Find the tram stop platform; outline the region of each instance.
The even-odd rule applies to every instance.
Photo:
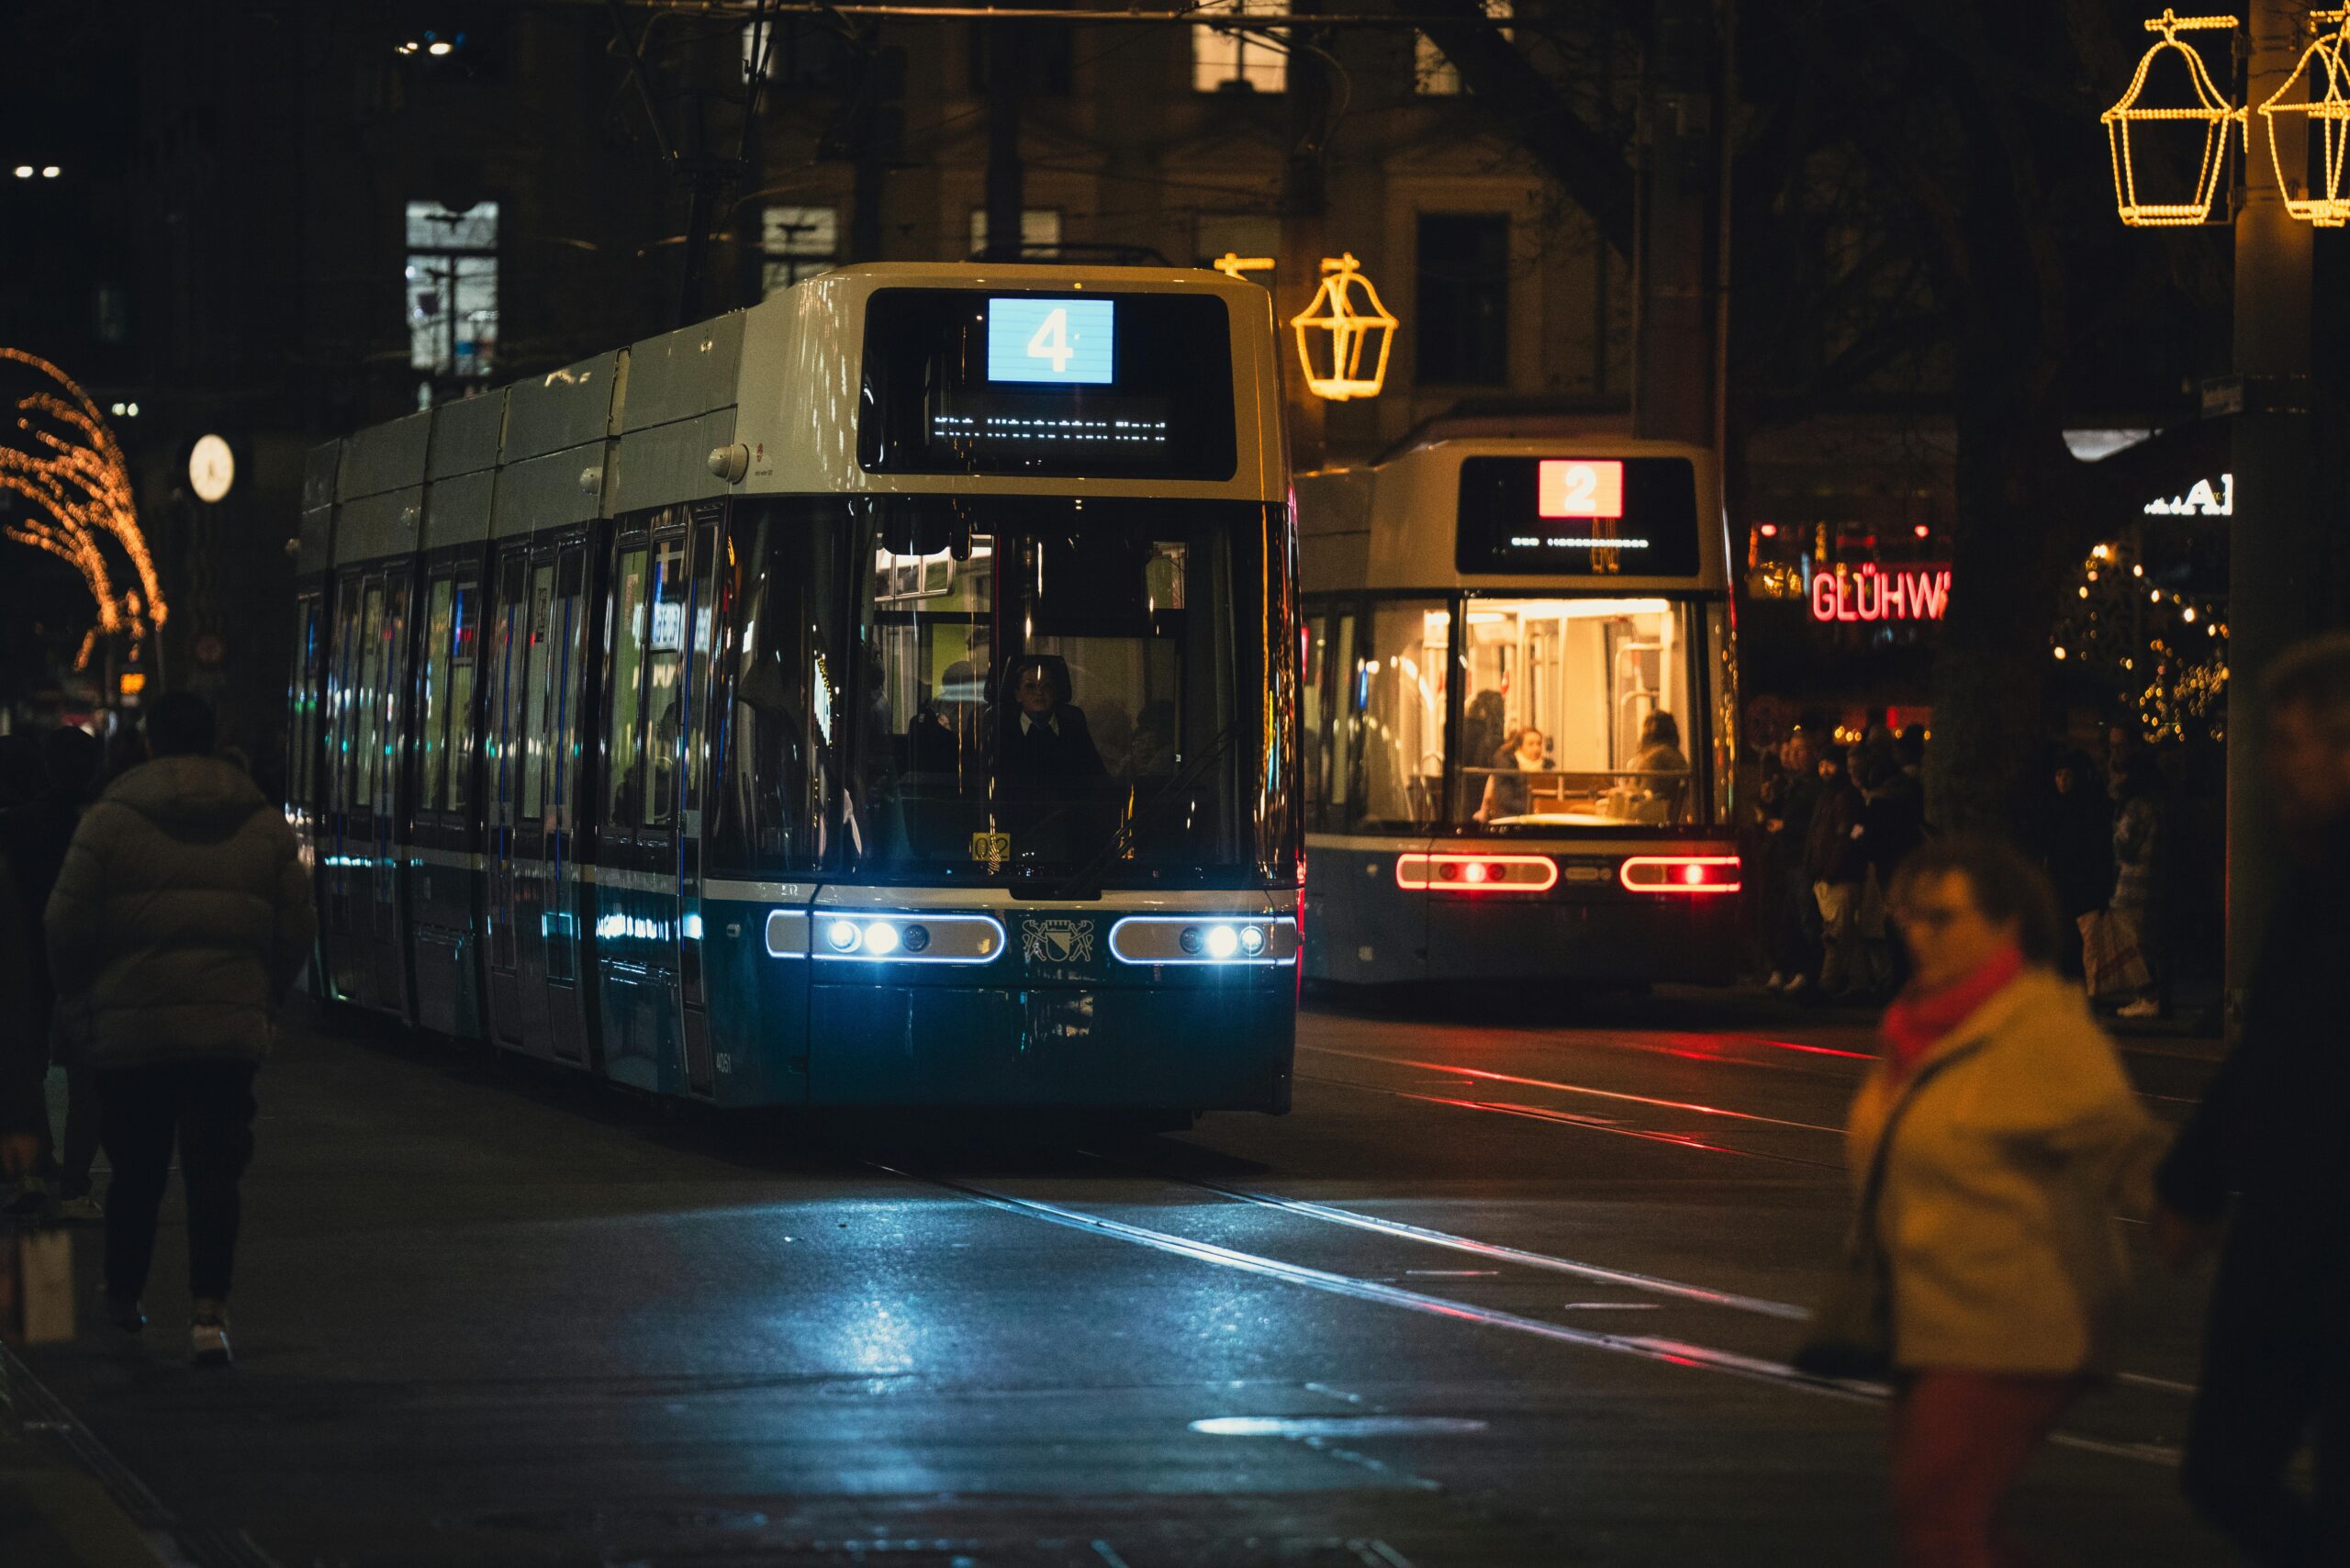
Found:
[[[0,1350],[0,1561],[16,1568],[178,1568],[185,1562],[167,1536],[144,1530],[93,1473],[90,1461],[104,1462],[80,1428],[52,1405],[14,1356]]]

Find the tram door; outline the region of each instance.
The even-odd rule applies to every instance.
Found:
[[[712,1057],[706,1014],[701,942],[703,927],[699,896],[709,677],[716,626],[717,556],[723,508],[720,503],[705,503],[693,510],[685,627],[688,647],[681,684],[682,755],[677,778],[680,803],[676,815],[675,886],[681,1037],[688,1091],[703,1094],[714,1093]]]
[[[663,510],[615,538],[612,627],[605,716],[604,831],[598,846],[597,962],[609,1073],[623,1082],[672,1092],[682,1086],[708,1093],[712,1083],[700,989],[699,880],[700,706],[711,629],[710,572],[716,546],[718,508]]]
[[[328,996],[354,1002],[361,998],[365,953],[362,935],[364,886],[353,866],[364,842],[359,834],[361,766],[364,756],[359,731],[366,706],[359,697],[365,666],[364,636],[365,593],[361,577],[352,573],[337,583],[333,610],[335,631],[330,657],[327,726],[328,813],[319,832],[324,901],[322,924],[328,967],[324,976]]]
[[[529,566],[527,546],[506,550],[494,567],[496,590],[489,628],[488,690],[485,703],[483,785],[486,827],[488,1007],[492,1037],[498,1044],[521,1048],[526,1042],[520,975],[518,884],[515,848],[517,805],[520,781],[517,714],[523,690],[528,634],[526,588]]]

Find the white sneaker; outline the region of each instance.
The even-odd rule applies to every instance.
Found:
[[[229,1367],[233,1361],[225,1318],[218,1321],[194,1323],[191,1327],[192,1363],[199,1367]]]
[[[1811,983],[1808,974],[1799,972],[1789,978],[1783,989],[1783,993],[1791,997],[1800,995]]]
[[[1787,982],[1787,977],[1784,971],[1774,970],[1764,983],[1767,990],[1776,991],[1784,989]]]
[[[2159,1003],[2154,1000],[2142,998],[2125,1004],[2118,1009],[2116,1015],[2122,1018],[2138,1019],[2154,1018],[2160,1015],[2161,1009]]]

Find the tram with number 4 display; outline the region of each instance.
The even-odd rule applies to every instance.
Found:
[[[1296,565],[1269,296],[1258,286],[1192,269],[901,264],[835,270],[745,310],[359,433],[313,454],[301,526],[288,811],[315,866],[322,929],[313,983],[328,999],[651,1092],[731,1105],[1032,1106],[1106,1109],[1179,1120],[1209,1109],[1288,1109],[1300,941]]]
[[[1308,860],[1305,977],[1346,985],[1412,980],[1728,983],[1739,962],[1740,868],[1730,812],[1737,697],[1723,513],[1714,455],[1700,447],[1583,436],[1490,438],[1438,434],[1375,466],[1299,476],[1305,594],[1304,727]]]

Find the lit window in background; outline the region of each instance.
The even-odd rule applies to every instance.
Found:
[[[498,256],[499,207],[495,201],[481,201],[460,212],[437,202],[408,202],[406,207],[407,255],[405,290],[411,337],[411,367],[436,375],[472,380],[491,375],[498,335]]]
[[[763,297],[770,297],[801,280],[833,269],[838,263],[839,229],[837,209],[830,207],[769,206],[764,208],[762,229]]]
[[[1259,35],[1249,37],[1209,27],[1194,27],[1192,38],[1193,90],[1203,93],[1281,93],[1286,89],[1286,56]],[[1210,0],[1192,14],[1209,16],[1277,15],[1287,9],[1283,0]]]
[[[1062,214],[1058,208],[1032,208],[1022,211],[1021,240],[1024,252],[1058,247],[1063,242]],[[989,241],[987,214],[983,207],[974,207],[970,215],[970,254],[975,256],[985,252]]]

